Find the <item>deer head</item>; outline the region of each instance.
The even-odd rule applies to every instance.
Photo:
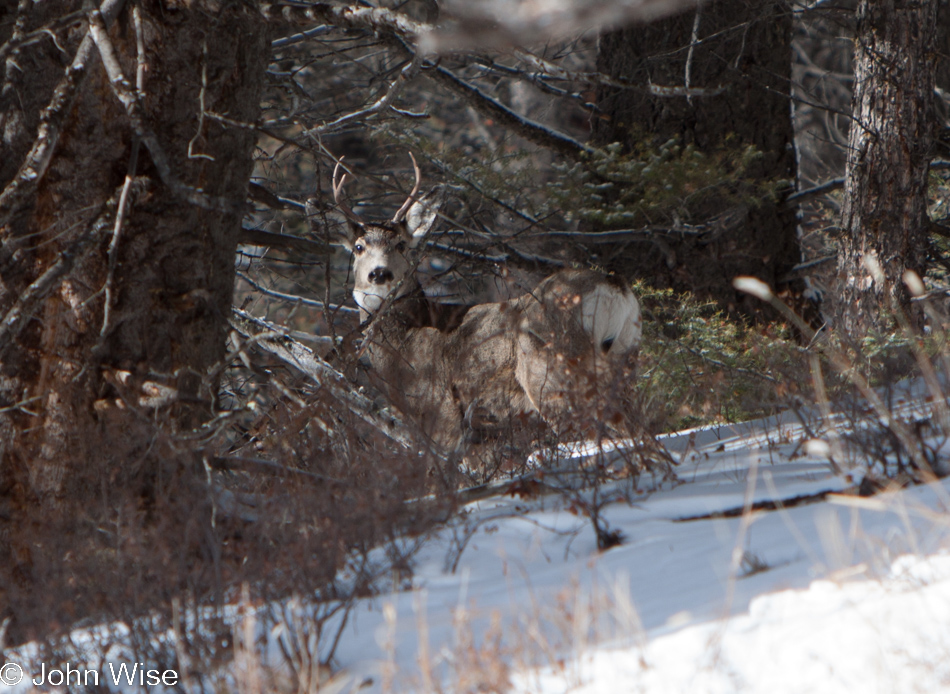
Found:
[[[356,215],[343,199],[342,192],[347,176],[345,172],[341,176],[342,161],[335,167],[333,179],[333,193],[336,204],[347,220],[347,233],[343,243],[352,254],[355,283],[353,294],[363,319],[379,310],[386,298],[395,290],[397,298],[410,293],[418,287],[416,280],[408,276],[412,267],[410,252],[419,245],[431,228],[437,216],[438,207],[431,202],[437,189],[419,199],[415,199],[422,179],[414,156],[410,153],[415,174],[415,182],[411,192],[401,207],[389,221],[379,223],[365,222]]]

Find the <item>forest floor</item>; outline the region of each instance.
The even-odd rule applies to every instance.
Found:
[[[282,606],[286,621],[263,629],[242,610],[233,630],[255,629],[259,658],[252,667],[227,665],[223,680],[235,691],[296,690],[286,656],[310,637],[324,645],[335,638],[334,673],[319,692],[506,691],[543,694],[558,692],[950,692],[950,482],[896,488],[867,498],[855,493],[870,464],[841,424],[843,458],[829,463],[830,437],[821,438],[821,420],[786,415],[677,433],[660,439],[677,462],[675,483],[650,476],[606,482],[597,492],[536,493],[527,498],[496,496],[467,504],[459,515],[422,541],[409,570],[393,581],[399,588],[355,601],[344,623],[340,614],[322,623],[321,635],[305,635],[293,613],[310,609],[301,599]],[[599,507],[602,524],[623,539],[619,545],[599,551],[593,525],[582,509]],[[895,400],[907,422],[923,415],[925,398],[916,384]],[[565,467],[579,463],[597,447],[579,445]]]

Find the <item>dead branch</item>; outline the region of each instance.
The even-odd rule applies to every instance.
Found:
[[[332,311],[338,311],[346,313],[359,313],[358,309],[351,307],[326,303],[322,301],[315,300],[300,296],[288,294],[264,287],[243,273],[237,271],[236,275],[255,289],[263,294],[287,301],[291,303],[298,304],[297,303],[321,309],[328,308]]]
[[[8,56],[16,50],[38,42],[44,39],[49,39],[60,48],[54,32],[81,22],[85,17],[85,11],[77,10],[51,21],[42,27],[32,31],[15,35],[0,47],[0,61],[4,61]]]
[[[276,195],[265,187],[252,181],[249,185],[248,195],[251,200],[262,204],[272,209],[284,209],[289,210],[302,211],[306,209],[306,204],[292,199]]]
[[[417,445],[407,426],[393,413],[380,412],[370,399],[355,391],[343,375],[313,353],[311,349],[284,334],[271,324],[234,307],[230,322],[233,328],[245,338],[256,338],[258,345],[282,361],[294,367],[342,403],[355,415],[378,430],[392,440],[409,449],[418,449]]]
[[[426,76],[442,85],[484,115],[492,118],[518,135],[529,141],[562,154],[576,160],[593,153],[594,149],[558,131],[521,116],[482,91],[458,77],[446,68],[438,66],[424,72]]]
[[[242,244],[265,247],[282,248],[324,256],[330,255],[334,252],[332,247],[321,242],[294,235],[278,233],[244,227],[239,231],[238,243]]]

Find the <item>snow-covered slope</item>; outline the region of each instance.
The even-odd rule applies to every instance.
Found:
[[[603,513],[611,529],[622,531],[624,544],[598,553],[591,523],[565,509],[565,501],[551,495],[535,500],[495,499],[472,504],[463,519],[431,540],[417,558],[412,591],[369,602],[354,615],[337,655],[352,686],[396,691],[448,689],[491,689],[507,678],[517,692],[653,692],[950,691],[950,558],[940,553],[948,544],[948,490],[939,484],[866,498],[836,494],[854,487],[851,476],[835,473],[827,460],[804,452],[827,452],[827,445],[807,444],[803,428],[788,417],[682,433],[664,441],[681,463],[676,471],[682,483],[642,493],[632,503],[611,503]],[[745,506],[769,502],[772,509],[738,514]],[[511,668],[499,674],[497,660]]]
[[[576,511],[591,495],[571,500],[553,493],[530,498],[494,497],[469,504],[462,515],[424,542],[400,591],[360,601],[349,615],[335,651],[336,674],[323,691],[356,692],[460,691],[577,692],[950,692],[950,553],[950,493],[944,482],[864,498],[847,494],[859,481],[824,458],[830,449],[788,415],[734,426],[711,427],[666,437],[663,442],[678,463],[676,485],[643,475],[635,487],[624,479],[601,488],[604,521],[625,540],[607,551],[598,551],[592,523]],[[290,624],[259,630],[269,664],[280,669],[281,645],[294,631]],[[242,670],[228,676],[235,689],[251,692]],[[281,607],[285,614],[311,609],[301,600]],[[317,650],[332,641],[333,623],[326,625]],[[595,453],[589,445],[575,447],[576,458]]]

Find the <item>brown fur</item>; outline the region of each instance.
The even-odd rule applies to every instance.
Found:
[[[423,198],[411,206],[404,206],[391,222],[380,224],[363,223],[341,204],[350,222],[346,245],[354,253],[355,297],[364,320],[372,317],[365,347],[380,385],[397,407],[413,417],[433,443],[446,452],[458,451],[465,441],[529,422],[543,421],[558,432],[589,433],[617,416],[621,394],[633,375],[641,331],[638,301],[627,287],[590,270],[562,270],[539,283],[534,292],[508,302],[483,304],[455,312],[428,299],[411,273],[409,252],[425,235],[435,220],[435,208]],[[393,291],[397,293],[388,310],[380,311]]]

